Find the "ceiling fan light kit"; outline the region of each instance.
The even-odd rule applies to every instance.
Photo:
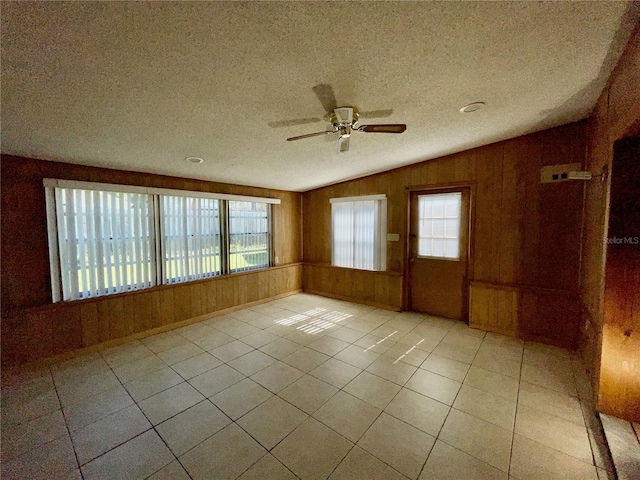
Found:
[[[350,139],[352,132],[357,131],[367,133],[392,133],[396,134],[403,133],[406,129],[406,124],[385,124],[363,125],[357,125],[359,117],[358,109],[354,107],[336,107],[330,114],[330,120],[332,124],[332,130],[328,130],[319,132],[287,138],[287,141],[293,141],[311,137],[332,134],[339,134],[337,153],[343,153],[348,151],[350,146]]]

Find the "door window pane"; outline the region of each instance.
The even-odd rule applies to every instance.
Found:
[[[459,259],[461,204],[461,192],[454,193],[418,195],[418,255],[429,257]]]

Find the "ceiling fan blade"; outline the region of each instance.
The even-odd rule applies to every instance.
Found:
[[[291,141],[303,139],[312,137],[319,136],[336,133],[335,131],[323,131],[321,132],[317,132],[298,136],[292,137],[286,139],[287,141]]]
[[[303,125],[307,124],[320,122],[322,120],[319,118],[303,118],[299,119],[287,120],[282,121],[272,122],[268,122],[268,126],[275,128],[286,127],[290,126]]]
[[[363,125],[358,127],[358,131],[370,133],[403,133],[406,129],[406,124],[380,124],[376,125]]]
[[[350,140],[350,136],[342,136],[339,138],[338,145],[338,153],[343,153],[348,151],[349,149]]]
[[[359,112],[360,117],[371,118],[382,118],[391,116],[393,114],[393,110],[391,109],[385,109],[383,110],[379,110],[364,112]]]
[[[327,84],[320,84],[313,87],[313,90],[325,110],[327,114],[331,114],[337,106],[336,100],[332,86]]]

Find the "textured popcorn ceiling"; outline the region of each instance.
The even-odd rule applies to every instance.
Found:
[[[68,162],[299,191],[397,167],[585,118],[595,103],[638,18],[638,5],[622,2],[421,3],[263,2],[240,3],[2,2],[2,153]],[[328,122],[274,128],[268,123],[322,116],[326,112],[311,88],[319,84],[332,84],[339,105],[357,106],[361,111],[393,109],[393,115],[366,123],[405,123],[409,126],[403,135],[353,133],[350,152],[338,155],[336,141],[321,137],[286,143],[286,137],[324,130]],[[488,106],[472,115],[457,112],[472,101],[484,101]],[[202,156],[206,162],[197,166],[184,161],[186,156]]]

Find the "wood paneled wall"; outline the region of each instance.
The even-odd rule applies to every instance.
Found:
[[[412,188],[463,184],[472,185],[472,253],[469,276],[471,284],[470,320],[474,324],[493,325],[491,329],[575,348],[575,333],[580,327],[575,303],[567,312],[546,306],[547,302],[578,302],[583,183],[540,184],[540,167],[547,165],[583,162],[585,153],[585,123],[575,123],[371,176],[307,192],[303,196],[303,219],[305,272],[325,271],[331,260],[331,235],[330,198],[386,193],[388,201],[387,232],[400,234],[400,241],[387,243],[388,270],[401,276],[405,275],[408,206],[408,191]],[[358,285],[358,270],[340,269],[340,274],[305,274],[305,288],[362,301],[372,297],[384,299],[389,308],[406,307],[405,290],[399,287],[397,277],[386,273],[368,273],[371,277],[362,292],[341,286]],[[512,299],[514,290],[519,301],[506,313],[501,310]],[[376,297],[373,288],[387,293]],[[567,327],[555,331],[553,326],[561,324]],[[486,302],[491,295],[498,301]],[[487,288],[493,289],[488,298]]]
[[[590,373],[598,410],[620,416],[631,415],[630,398],[610,386],[610,382],[614,381],[615,373],[625,369],[625,364],[640,364],[640,348],[633,353],[622,350],[615,354],[611,349],[609,355],[603,357],[603,344],[620,347],[626,343],[624,332],[617,328],[609,328],[605,320],[604,296],[605,288],[606,243],[609,212],[609,199],[611,187],[611,174],[606,182],[592,181],[587,183],[585,198],[584,231],[582,256],[583,260],[580,296],[583,320],[581,324],[583,329],[581,352]],[[605,166],[609,172],[616,167],[613,161],[614,142],[629,134],[640,118],[640,83],[637,76],[640,71],[640,29],[636,29],[588,121],[588,138],[587,169],[593,174],[600,174]],[[599,395],[606,390],[612,394]]]
[[[3,364],[34,360],[130,335],[229,308],[300,290],[302,285],[301,248],[301,193],[288,192],[59,163],[2,155],[1,197],[2,355]],[[258,196],[281,198],[282,203],[274,206],[274,249],[280,266],[271,269],[172,286],[161,286],[142,291],[81,301],[52,304],[49,267],[43,178],[53,178]]]

